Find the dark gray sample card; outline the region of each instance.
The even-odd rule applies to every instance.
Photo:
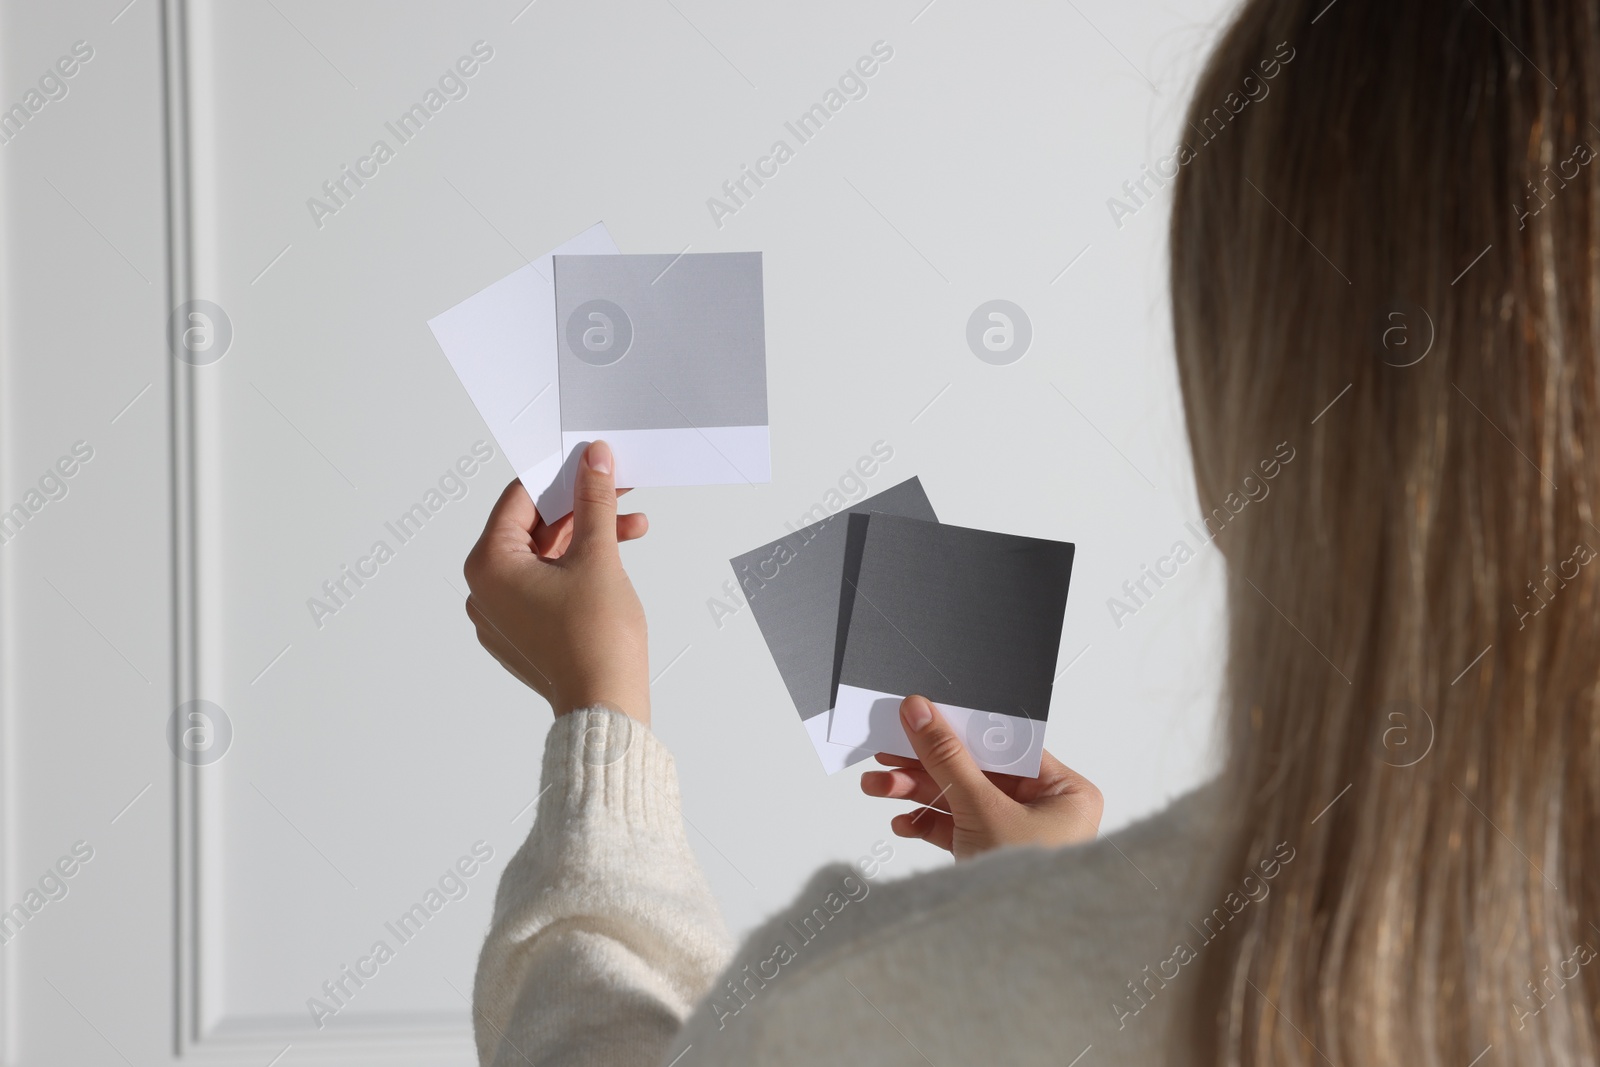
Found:
[[[845,564],[849,516],[879,512],[937,523],[936,515],[918,479],[913,477],[837,513],[730,560],[734,573],[793,701],[824,764],[830,773],[871,754],[871,750],[856,751],[827,741],[827,730],[838,644],[842,579]]]
[[[962,732],[978,761],[989,769],[1035,775],[1053,683],[1074,552],[1070,543],[983,531],[892,515],[856,515],[849,518],[846,543],[849,566],[842,578],[843,639],[829,740],[911,754],[898,720],[899,699],[915,692],[931,699]]]

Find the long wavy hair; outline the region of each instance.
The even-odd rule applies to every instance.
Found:
[[[1244,909],[1203,957],[1193,1028],[1204,1061],[1221,1064],[1416,1065],[1600,1063],[1600,873],[1600,710],[1600,617],[1596,594],[1600,475],[1600,129],[1600,4],[1570,0],[1248,0],[1227,28],[1197,83],[1173,195],[1171,274],[1176,349],[1201,505],[1219,503],[1285,441],[1296,451],[1265,501],[1221,532],[1229,605],[1225,780],[1238,819],[1222,861],[1225,887],[1286,842],[1295,850],[1262,903]],[[1250,87],[1277,57],[1267,94]]]

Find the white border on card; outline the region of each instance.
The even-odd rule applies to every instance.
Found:
[[[1037,777],[1043,750],[1046,722],[1025,717],[946,704],[934,704],[966,744],[979,766],[986,770],[1026,777]],[[839,684],[834,710],[829,715],[828,740],[833,744],[916,757],[899,719],[899,707],[904,696]]]
[[[539,515],[547,522],[553,522],[573,511],[576,471],[582,450],[572,449],[564,457],[561,453],[552,454],[527,470],[518,472],[525,489],[534,497]]]
[[[802,721],[827,774],[833,774],[871,757],[879,750],[863,746],[848,746],[828,740],[830,713],[822,713]]]

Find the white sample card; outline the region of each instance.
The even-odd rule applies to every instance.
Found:
[[[559,254],[614,255],[619,251],[602,222],[596,224],[566,243],[430,320],[428,325],[488,427],[548,522],[572,511],[571,467],[561,433],[561,403],[557,354],[553,255]]]

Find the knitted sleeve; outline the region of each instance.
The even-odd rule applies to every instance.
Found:
[[[498,887],[491,927],[479,960],[474,990],[474,1028],[480,1062],[487,1067],[655,1064],[732,953],[719,910],[685,836],[673,759],[649,730],[614,710],[580,709],[557,719],[547,738],[536,818],[527,840],[507,866]]]

